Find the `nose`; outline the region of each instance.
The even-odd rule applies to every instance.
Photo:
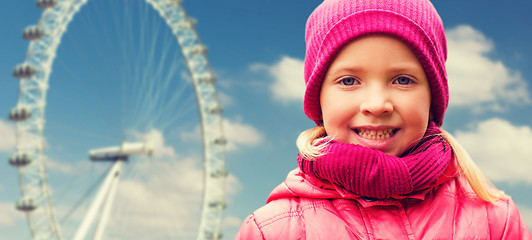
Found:
[[[379,116],[389,114],[393,112],[394,110],[393,104],[391,100],[390,96],[384,88],[378,87],[371,88],[367,88],[366,91],[367,91],[362,102],[360,106],[360,110],[363,114],[368,115]]]

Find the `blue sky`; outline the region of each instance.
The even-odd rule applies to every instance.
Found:
[[[74,18],[59,47],[50,80],[45,133],[49,163],[47,167],[57,213],[60,219],[68,215],[68,209],[81,197],[105,168],[100,165],[89,163],[86,156],[88,149],[116,144],[125,138],[152,138],[158,145],[158,158],[176,160],[169,163],[132,162],[117,200],[136,199],[131,207],[143,208],[160,199],[155,189],[174,193],[164,197],[180,207],[167,208],[167,204],[156,216],[168,220],[164,212],[174,214],[184,229],[194,223],[201,186],[201,171],[198,152],[200,148],[193,94],[186,94],[178,100],[171,101],[164,97],[150,109],[177,106],[150,123],[153,115],[135,112],[135,93],[119,89],[155,78],[181,76],[185,71],[179,49],[166,27],[154,11],[143,12],[149,19],[143,22],[135,17],[132,26],[148,26],[143,38],[130,40],[113,27],[121,22],[119,6],[124,0],[117,0],[108,5],[99,0],[92,0]],[[304,56],[304,25],[309,14],[321,2],[316,0],[221,1],[185,0],[183,5],[190,16],[198,20],[196,30],[202,41],[209,49],[207,57],[218,78],[217,87],[224,110],[224,126],[229,142],[226,157],[227,167],[231,174],[227,186],[228,207],[224,214],[224,239],[233,239],[243,218],[264,204],[270,191],[283,180],[288,172],[297,166],[295,140],[300,132],[314,125],[302,112],[302,60]],[[451,92],[451,102],[444,121],[444,128],[451,132],[464,146],[483,171],[501,188],[512,195],[528,225],[532,226],[532,165],[532,96],[532,28],[526,12],[532,7],[531,1],[520,0],[511,2],[446,0],[433,2],[442,17],[447,33],[449,51],[448,70]],[[7,113],[17,102],[18,80],[11,76],[12,68],[24,60],[28,44],[20,35],[24,28],[37,22],[41,13],[32,0],[6,2],[0,10],[0,27],[3,36],[0,41],[0,71],[4,76],[0,82],[0,111],[5,113],[0,119],[0,157],[6,160],[0,167],[0,239],[30,239],[29,231],[23,215],[15,211],[13,204],[19,197],[17,171],[6,162],[14,149],[14,125],[7,120]],[[62,226],[66,236],[70,235],[83,212],[74,212]],[[125,224],[110,230],[115,238],[127,236],[120,228],[137,228],[134,224]],[[151,57],[131,54],[139,44],[145,52],[155,54]],[[183,85],[170,85],[169,89],[192,90],[184,78]],[[126,46],[123,56],[114,54],[115,46]],[[168,231],[167,236],[186,236],[191,234],[183,230],[178,233]],[[127,210],[125,202],[117,208],[124,220]],[[139,121],[144,128],[126,132],[121,129],[139,125]],[[163,224],[142,226],[160,231]],[[166,126],[150,131],[149,126]],[[141,44],[141,39],[156,45]],[[167,99],[170,105],[159,105]],[[161,170],[161,166],[173,168]],[[161,64],[163,71],[156,69]]]

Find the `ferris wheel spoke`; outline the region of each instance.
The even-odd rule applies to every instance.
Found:
[[[37,5],[45,8],[38,25],[25,35],[30,41],[25,62],[13,72],[20,80],[20,96],[16,107],[9,116],[12,120],[17,122],[17,151],[9,162],[18,167],[22,196],[16,207],[26,213],[33,239],[63,239],[50,201],[51,189],[45,168],[47,141],[44,136],[45,110],[49,110],[47,128],[61,129],[62,133],[85,139],[98,139],[102,142],[124,141],[130,138],[144,138],[152,132],[159,135],[159,147],[167,152],[166,160],[156,158],[145,160],[151,167],[152,174],[187,164],[192,169],[192,173],[182,172],[178,174],[196,174],[188,177],[202,183],[190,197],[185,188],[172,192],[171,200],[184,203],[203,202],[195,207],[199,213],[195,215],[198,219],[197,239],[219,239],[221,214],[225,206],[223,186],[226,175],[223,149],[226,142],[221,127],[221,108],[217,98],[214,75],[205,56],[206,47],[202,45],[195,30],[196,21],[188,17],[181,5],[181,0],[146,0],[147,4],[132,4],[120,5],[115,1],[101,1],[112,5],[111,24],[98,13],[106,11],[107,7],[95,5],[98,15],[80,14],[81,19],[101,26],[88,24],[84,30],[91,42],[99,43],[103,51],[86,54],[84,45],[72,44],[80,63],[91,73],[102,72],[107,78],[92,81],[106,81],[108,88],[119,88],[122,92],[119,101],[124,108],[118,110],[106,101],[106,95],[113,93],[107,89],[100,91],[85,91],[93,88],[93,83],[84,81],[79,72],[70,71],[67,81],[82,88],[61,96],[62,92],[48,91],[48,82],[58,47],[69,24],[87,0],[39,0]],[[174,151],[189,148],[190,140],[185,148],[166,144],[184,145],[177,129],[189,131],[198,125],[203,141],[199,141],[203,149],[203,163],[195,165],[186,159],[180,159]],[[161,219],[170,219],[164,211],[180,215],[191,214],[192,209],[185,209],[178,204],[168,204],[168,199],[155,198],[150,189],[145,189],[144,201],[158,200],[162,203],[153,207]],[[162,176],[135,174],[136,167],[128,177],[143,179],[149,184],[157,180],[181,188],[175,172],[165,171]],[[149,14],[156,12],[164,21],[173,34],[161,38],[162,28],[152,26],[156,18]],[[57,99],[61,106],[73,110],[64,112],[53,110],[47,104],[47,93]],[[163,235],[172,237],[176,234],[190,234],[187,228],[172,229],[162,224]],[[102,70],[94,62],[94,57],[100,61],[110,61],[116,64]],[[85,144],[70,142],[52,148],[82,148]],[[81,91],[86,97],[84,102],[71,103],[69,94],[75,97]],[[174,43],[169,39],[176,39],[181,52],[164,51]],[[114,133],[116,128],[124,130],[124,136],[107,137],[103,132]],[[99,129],[80,128],[82,122],[98,124]],[[55,66],[69,71],[68,62],[59,60]],[[117,186],[117,200],[127,198]],[[125,178],[122,185],[135,184],[135,180]],[[57,118],[69,123],[54,125]],[[78,210],[66,211],[67,219]],[[147,18],[146,22],[135,19],[136,15]],[[127,117],[120,120],[114,119],[119,114]],[[115,32],[109,28],[113,26],[120,30]],[[113,45],[115,38],[122,44]],[[125,204],[120,204],[115,210],[120,210]],[[194,120],[199,124],[190,124],[189,120]],[[198,118],[189,117],[199,112]],[[77,41],[68,36],[65,40]],[[82,116],[91,116],[90,121]],[[64,156],[54,153],[49,156]],[[165,185],[155,185],[156,189]],[[113,50],[116,54],[108,55]],[[185,72],[190,75],[182,77]]]

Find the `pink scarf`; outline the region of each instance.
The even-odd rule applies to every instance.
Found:
[[[394,196],[408,194],[418,190],[436,181],[439,176],[444,172],[452,158],[451,146],[442,138],[440,129],[431,121],[422,140],[415,146],[401,156],[388,155],[380,151],[353,144],[331,141],[324,150],[325,154],[314,160],[307,160],[298,155],[298,165],[304,173],[320,179],[328,180],[332,183],[356,194],[365,197],[384,199]]]

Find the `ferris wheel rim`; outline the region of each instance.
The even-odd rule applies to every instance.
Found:
[[[73,17],[88,0],[38,0],[38,6],[45,8],[37,26],[33,26],[24,31],[24,38],[31,40],[24,63],[16,68],[12,74],[21,79],[17,105],[13,111],[20,114],[13,114],[17,130],[17,139],[15,155],[17,160],[23,160],[22,155],[33,161],[18,167],[21,193],[21,198],[19,202],[27,203],[27,199],[41,204],[35,207],[43,208],[44,213],[38,221],[32,219],[31,212],[35,209],[28,209],[27,220],[34,239],[63,239],[53,211],[44,163],[46,158],[44,151],[44,120],[48,82],[57,49],[60,44],[61,39]],[[221,215],[225,205],[225,194],[224,181],[228,174],[225,168],[225,153],[224,146],[227,142],[223,134],[221,113],[222,111],[214,84],[216,79],[205,55],[206,48],[201,42],[194,28],[196,21],[188,16],[181,4],[181,0],[142,0],[151,5],[163,18],[171,29],[177,40],[187,64],[191,76],[199,111],[204,153],[204,174],[203,201],[197,239],[216,239],[221,237],[220,230]],[[33,136],[32,145],[24,140],[24,136]],[[22,110],[29,112],[29,116],[21,121]],[[35,187],[35,181],[39,182],[40,187]],[[52,29],[53,35],[45,31]],[[43,228],[37,224],[48,225]]]

